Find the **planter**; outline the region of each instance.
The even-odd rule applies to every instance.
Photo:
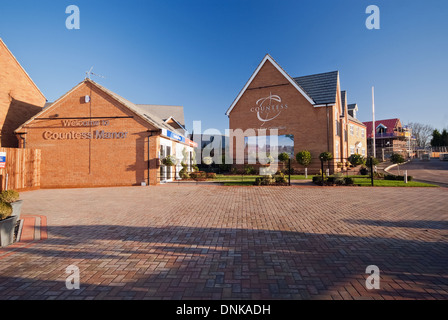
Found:
[[[23,200],[20,200],[16,201],[11,203],[11,204],[13,211],[11,215],[12,216],[16,216],[18,221],[20,219],[22,204],[23,206]]]
[[[5,247],[13,243],[14,239],[14,235],[15,227],[17,223],[17,218],[16,216],[12,216],[0,221],[0,247]]]

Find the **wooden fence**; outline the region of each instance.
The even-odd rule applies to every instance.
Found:
[[[1,190],[12,189],[20,191],[40,188],[40,178],[41,156],[41,150],[36,149],[0,148],[0,152],[6,152],[6,159],[5,168],[0,168],[0,184]]]

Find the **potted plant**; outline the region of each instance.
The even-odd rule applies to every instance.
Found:
[[[0,202],[0,246],[5,247],[13,243],[14,237],[14,232],[17,221],[17,216],[11,216],[12,212],[12,206],[8,203],[4,202]]]
[[[168,156],[162,159],[162,161],[161,161],[164,166],[170,167],[174,167],[174,177],[176,177],[176,167],[178,163],[178,159],[173,155],[168,155]]]
[[[13,210],[11,216],[16,216],[18,221],[20,219],[21,209],[23,202],[23,200],[19,200],[19,194],[17,191],[13,190],[5,190],[0,193],[0,202],[2,202],[10,204]]]
[[[296,159],[299,164],[305,167],[305,176],[307,179],[307,168],[310,164],[312,160],[312,157],[310,152],[306,150],[303,150],[296,154]]]

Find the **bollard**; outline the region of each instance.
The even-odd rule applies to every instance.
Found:
[[[408,180],[407,170],[405,170],[404,173],[404,183],[407,184]]]

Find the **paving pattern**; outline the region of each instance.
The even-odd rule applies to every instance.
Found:
[[[21,242],[0,250],[0,299],[266,299],[448,299],[448,229],[447,188],[432,188],[290,187],[234,187],[172,184],[155,187],[137,187],[86,189],[42,190],[21,193],[24,202],[22,216],[33,222],[38,231],[29,232]],[[366,267],[375,264],[380,270],[380,289],[366,289]],[[66,279],[73,274],[66,271],[69,266],[79,267],[80,289],[67,290]]]

